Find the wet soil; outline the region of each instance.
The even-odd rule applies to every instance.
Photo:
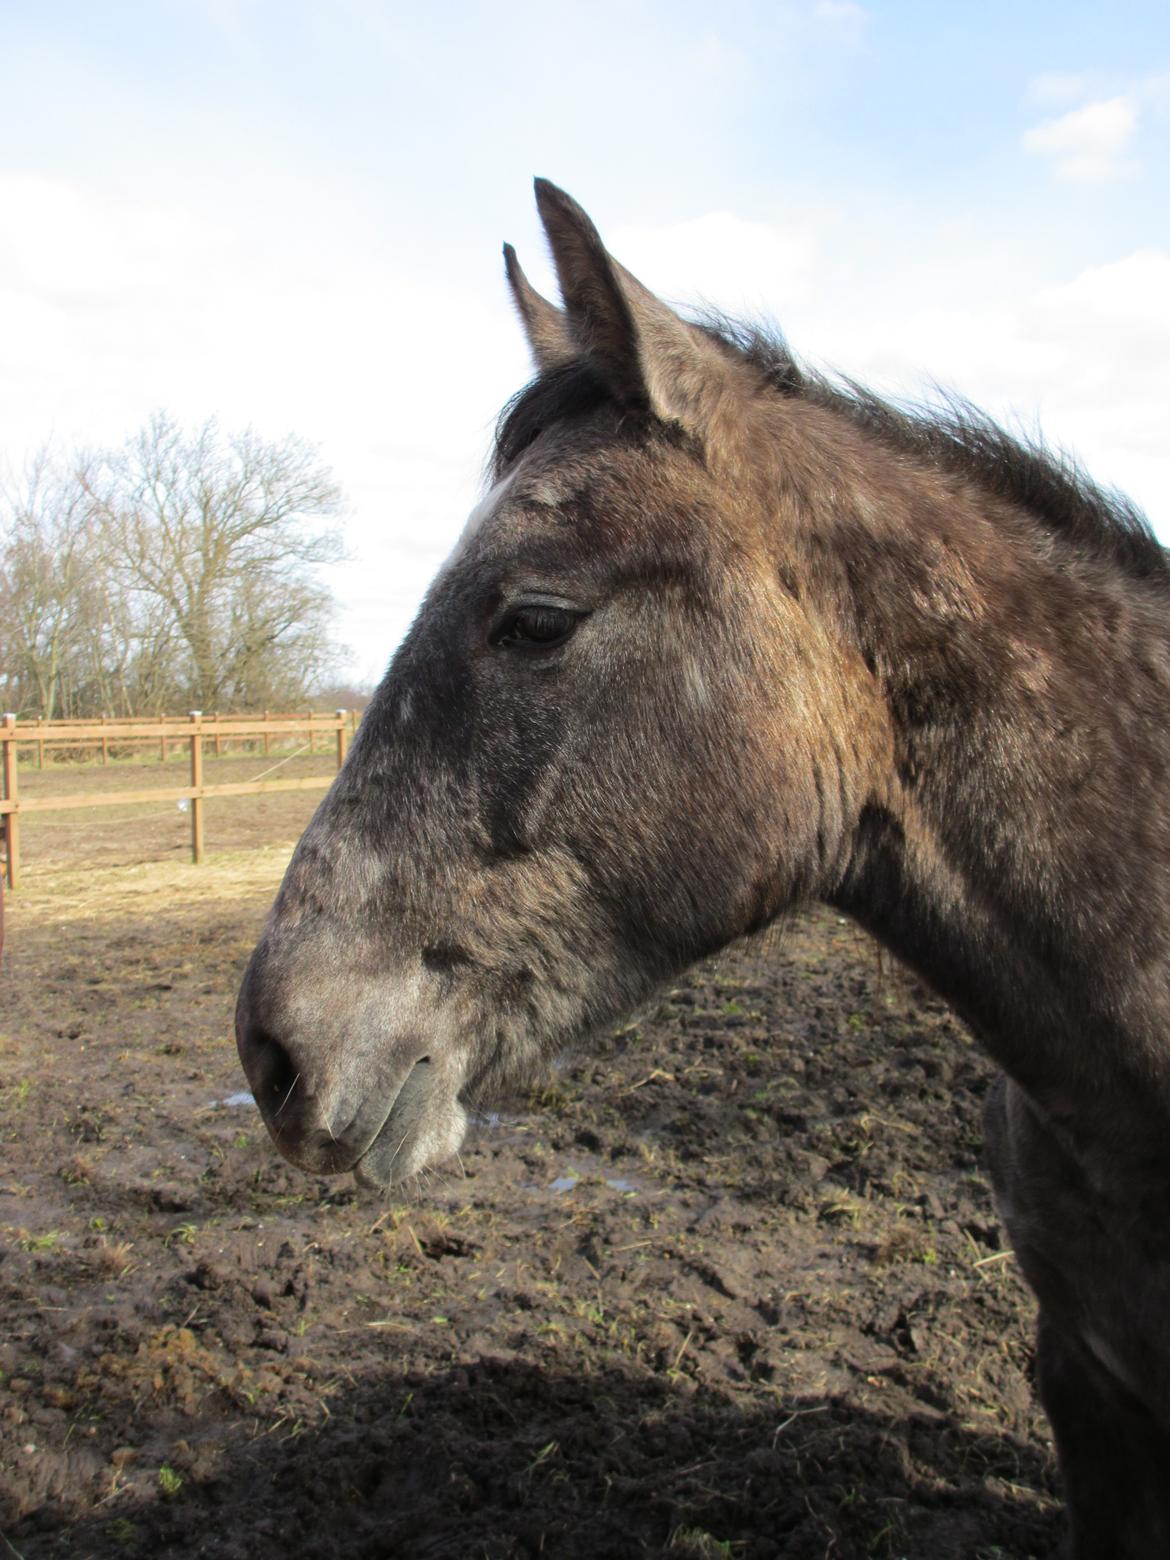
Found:
[[[179,862],[75,871],[32,853],[26,889],[10,902],[0,1012],[0,1553],[32,1560],[175,1556],[249,1560],[662,1555],[690,1557],[1041,1557],[1055,1554],[1061,1531],[1049,1436],[1029,1385],[1032,1306],[1002,1237],[979,1166],[981,1104],[991,1072],[943,1006],[838,917],[818,909],[695,970],[527,1100],[482,1123],[458,1163],[402,1202],[382,1203],[347,1182],[308,1178],[276,1158],[243,1085],[229,1031],[235,987],[289,848],[233,850],[196,869]]]

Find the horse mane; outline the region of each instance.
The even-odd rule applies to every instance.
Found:
[[[927,466],[971,481],[991,496],[1023,508],[1070,550],[1110,563],[1130,578],[1170,583],[1170,559],[1141,510],[1119,492],[1097,485],[1073,458],[1038,441],[1012,433],[965,399],[949,394],[940,405],[913,404],[885,399],[861,384],[808,369],[797,360],[780,332],[710,314],[697,324],[712,339],[750,364],[777,394],[826,408],[883,444]],[[498,420],[492,466],[498,478],[548,426],[589,413],[611,402],[609,390],[587,361],[579,358],[540,375],[505,405]]]

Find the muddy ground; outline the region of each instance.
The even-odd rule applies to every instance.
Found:
[[[316,799],[303,794],[208,807],[209,865],[184,864],[182,824],[146,865],[79,866],[75,845],[26,816],[26,889],[10,901],[0,1005],[0,1556],[254,1560],[516,1557],[1037,1557],[1054,1555],[1060,1534],[1049,1434],[1029,1388],[1031,1304],[1002,1238],[979,1167],[981,1102],[990,1072],[942,1005],[833,914],[817,910],[696,970],[529,1099],[482,1125],[461,1160],[406,1202],[380,1203],[347,1182],[310,1179],[277,1160],[244,1089],[229,1031],[235,986],[290,845],[251,848],[255,836],[291,840]],[[126,838],[87,861],[133,856]],[[110,820],[87,813],[95,840]]]

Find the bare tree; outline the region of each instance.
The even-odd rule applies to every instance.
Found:
[[[250,430],[225,436],[213,419],[189,434],[165,414],[157,414],[146,428],[87,474],[86,495],[104,536],[114,544],[118,577],[140,613],[159,605],[182,645],[187,663],[185,697],[204,709],[254,706],[286,688],[301,690],[328,666],[330,597],[314,570],[341,555],[336,530],[319,525],[340,510],[340,489],[311,446],[293,436],[271,443]]]
[[[32,461],[23,477],[6,481],[1,495],[5,522],[0,545],[0,585],[6,605],[0,637],[0,656],[6,708],[32,708],[46,717],[74,713],[72,695],[86,643],[102,623],[99,554],[101,550],[86,496],[84,472],[65,468],[43,449]]]
[[[48,716],[105,713],[154,713],[197,705],[208,710],[299,703],[333,674],[341,654],[330,635],[331,598],[316,569],[341,553],[337,534],[326,523],[339,509],[340,490],[311,447],[294,437],[270,443],[251,431],[228,437],[211,421],[190,434],[160,414],[118,451],[67,461],[42,451],[21,478],[0,483],[0,669],[2,707]]]

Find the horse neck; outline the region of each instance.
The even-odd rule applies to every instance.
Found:
[[[1034,519],[930,476],[882,501],[875,490],[835,524],[834,551],[840,562],[834,608],[850,626],[890,715],[891,748],[857,821],[850,864],[831,898],[924,974],[963,1014],[995,1059],[1055,1116],[1084,1122],[1124,1092],[1153,1112],[1161,1129],[1170,1110],[1170,1061],[1164,1036],[1170,1016],[1170,822],[1164,785],[1170,770],[1170,653],[1162,588],[1127,576],[1114,562],[1080,557]]]

